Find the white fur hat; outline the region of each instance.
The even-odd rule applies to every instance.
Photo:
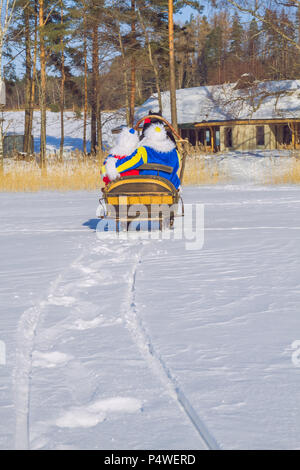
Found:
[[[132,154],[139,144],[139,137],[137,132],[132,128],[124,127],[121,132],[117,137],[114,146],[110,149],[110,154],[114,155],[123,156],[127,156]]]
[[[174,143],[168,137],[166,129],[162,123],[153,123],[146,129],[144,138],[139,145],[143,146],[147,146],[159,152],[166,153],[170,152],[176,147]]]

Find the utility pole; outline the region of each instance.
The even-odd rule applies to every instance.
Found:
[[[173,10],[173,0],[169,0],[168,5],[168,16],[169,22],[168,20],[169,30],[169,58],[170,80],[170,98],[171,118],[172,124],[175,130],[178,131],[177,115],[176,96],[176,86],[175,63],[174,38],[174,33]]]

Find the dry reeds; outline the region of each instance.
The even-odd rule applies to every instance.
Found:
[[[297,156],[267,157],[250,159],[246,157],[241,157],[218,155],[201,155],[189,154],[186,163],[183,185],[212,185],[220,183],[241,182],[249,181],[264,184],[300,184],[300,160]],[[100,170],[103,159],[103,155],[97,158],[87,158],[78,153],[67,160],[62,162],[54,156],[48,158],[46,171],[42,171],[36,161],[25,161],[5,159],[4,171],[0,175],[0,192],[34,192],[43,190],[56,191],[85,190],[98,190],[102,185],[100,174]]]
[[[226,175],[222,173],[218,167],[217,161],[212,159],[208,159],[203,156],[190,156],[186,161],[185,169],[183,181],[183,185],[215,184],[227,181]]]
[[[279,185],[280,184],[300,184],[300,159],[296,157],[291,157],[287,163],[284,169],[280,169],[280,165],[275,165],[269,179],[266,183]]]
[[[58,162],[48,164],[46,170],[41,170],[36,162],[24,162],[16,161],[6,167],[3,174],[0,174],[0,191],[5,192],[34,192],[43,190],[56,191],[87,190],[99,189],[101,185],[100,170],[101,165],[99,161],[90,161],[70,161],[62,163]]]

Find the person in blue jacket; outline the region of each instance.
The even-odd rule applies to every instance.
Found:
[[[173,168],[172,174],[161,171],[159,173],[160,176],[171,181],[177,190],[180,185],[179,173],[180,171],[180,154],[176,148],[176,144],[168,137],[166,129],[162,123],[153,123],[145,131],[144,137],[141,141],[139,147],[130,155],[121,160],[117,160],[112,158],[107,158],[106,168],[107,174],[110,180],[115,180],[123,173],[132,170],[139,169],[140,166],[145,163],[155,163],[170,166]],[[157,175],[157,171],[153,170],[145,170],[141,169],[139,172],[140,175]]]

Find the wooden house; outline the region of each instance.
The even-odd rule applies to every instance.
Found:
[[[244,76],[236,83],[213,86],[206,86],[177,90],[177,101],[178,123],[182,138],[188,138],[191,144],[207,152],[223,152],[228,150],[245,151],[269,149],[300,149],[300,80],[293,80],[258,82],[254,80],[248,80],[248,76]],[[136,119],[146,115],[149,111],[158,112],[158,106],[157,95],[152,95],[137,111]],[[166,119],[171,120],[169,92],[162,92],[163,115]]]

